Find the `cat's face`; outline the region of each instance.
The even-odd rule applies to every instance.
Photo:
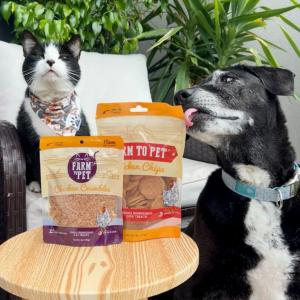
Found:
[[[30,32],[26,31],[23,34],[23,50],[25,58],[23,65],[23,75],[32,92],[38,96],[50,100],[51,96],[48,97],[47,93],[57,97],[63,97],[74,90],[75,87],[80,79],[81,72],[78,62],[81,50],[80,45],[80,40],[79,36],[74,36],[66,43],[62,45],[48,44],[40,44],[37,40]]]

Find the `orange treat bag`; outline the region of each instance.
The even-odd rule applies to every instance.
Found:
[[[181,106],[173,106],[163,103],[100,103],[97,108],[97,123],[98,133],[102,135],[118,135],[122,136],[125,144],[124,157],[123,207],[123,219],[124,223],[123,240],[128,241],[137,241],[165,237],[179,237],[181,221],[181,193],[182,159],[184,148],[186,131],[183,112]]]
[[[45,242],[75,246],[94,246],[114,244],[122,241],[123,230],[122,207],[123,181],[123,169],[124,145],[121,137],[81,137],[52,136],[54,137],[42,137],[40,141],[41,179],[43,197],[49,197],[49,214],[44,218],[43,237]]]

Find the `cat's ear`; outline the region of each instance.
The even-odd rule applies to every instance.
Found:
[[[38,42],[34,35],[30,32],[26,30],[26,31],[23,32],[22,37],[23,52],[25,57],[29,55],[35,46],[36,47],[38,44]]]
[[[65,44],[66,46],[75,58],[78,60],[80,56],[81,50],[81,42],[80,35],[73,35],[69,41]]]

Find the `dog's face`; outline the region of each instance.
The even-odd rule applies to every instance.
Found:
[[[30,32],[26,31],[23,34],[23,38],[22,42],[25,59],[23,65],[23,75],[28,85],[34,94],[36,91],[38,95],[40,90],[55,89],[62,94],[74,89],[78,82],[81,74],[78,62],[81,50],[80,45],[80,40],[79,36],[74,36],[66,43],[62,45],[48,44],[40,44],[34,36]]]
[[[277,105],[273,95],[289,95],[293,93],[294,74],[287,70],[276,68],[241,66],[237,66],[226,69],[215,71],[212,75],[198,85],[178,92],[175,97],[175,102],[182,105],[184,109],[188,135],[189,135],[210,145],[217,148],[224,143],[224,141],[236,136],[241,135],[253,128],[257,131],[263,130],[274,121],[275,123]]]

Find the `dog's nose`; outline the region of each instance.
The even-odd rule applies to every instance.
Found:
[[[181,90],[177,92],[174,98],[174,101],[176,105],[181,105],[184,101],[188,100],[189,97],[193,94],[193,90],[191,89],[183,89],[185,90]]]
[[[52,67],[52,65],[56,62],[53,60],[48,60],[46,61],[49,66]]]

